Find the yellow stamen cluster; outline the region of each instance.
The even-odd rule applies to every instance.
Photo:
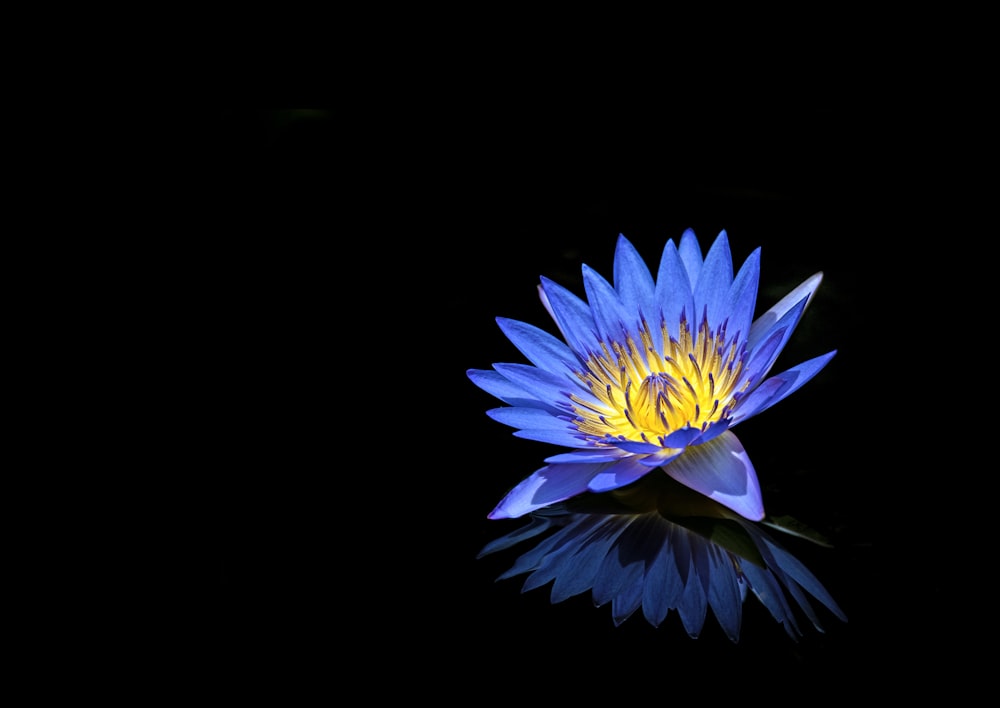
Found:
[[[594,353],[587,362],[587,369],[579,374],[599,403],[572,397],[578,417],[576,423],[581,432],[606,441],[609,437],[620,440],[641,441],[663,445],[663,437],[686,427],[706,428],[708,424],[731,414],[744,365],[744,348],[735,341],[726,341],[725,325],[712,332],[704,319],[694,337],[686,321],[682,319],[677,338],[670,337],[665,324],[661,326],[662,347],[658,351],[646,321],[642,322],[638,332],[640,344],[630,336],[623,342],[601,342],[601,353]]]

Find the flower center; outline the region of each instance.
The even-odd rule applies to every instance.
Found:
[[[630,335],[622,342],[602,342],[600,352],[593,353],[586,363],[586,369],[578,374],[597,399],[598,403],[573,397],[578,430],[604,441],[621,440],[642,441],[664,445],[663,440],[671,432],[690,427],[704,429],[711,423],[728,417],[748,382],[739,385],[746,358],[746,343],[739,341],[740,332],[727,340],[725,322],[713,332],[704,317],[696,334],[692,334],[686,319],[682,317],[677,337],[670,337],[664,322],[660,329],[661,346],[657,346],[646,322],[642,322],[638,332],[641,346]]]

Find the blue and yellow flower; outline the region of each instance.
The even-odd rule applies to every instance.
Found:
[[[544,276],[538,292],[563,339],[525,322],[496,318],[504,334],[531,363],[496,363],[491,370],[469,369],[470,380],[507,405],[487,411],[491,418],[517,429],[514,435],[570,449],[545,459],[545,464],[513,488],[488,515],[493,520],[531,515],[532,523],[487,546],[486,554],[554,528],[559,529],[520,559],[506,576],[531,571],[526,588],[554,579],[553,600],[591,588],[596,602],[611,601],[617,622],[641,606],[648,620],[658,625],[669,608],[677,608],[689,633],[697,635],[709,605],[726,630],[738,634],[738,612],[749,588],[788,629],[796,626],[780,589],[784,587],[801,606],[806,605],[803,588],[842,618],[842,613],[816,579],[754,523],[766,518],[756,471],[733,428],[787,397],[819,372],[837,352],[833,351],[772,375],[770,370],[794,331],[823,277],[816,272],[755,320],[761,249],[754,250],[735,274],[726,231],[720,233],[704,256],[695,234],[689,228],[677,243],[666,242],[655,279],[635,247],[622,235],[616,245],[613,284],[583,265],[584,300]]]

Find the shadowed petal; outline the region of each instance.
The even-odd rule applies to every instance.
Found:
[[[731,431],[727,431],[714,439],[704,444],[687,448],[684,454],[663,467],[667,474],[677,481],[751,520],[761,520],[765,514],[757,476],[748,456],[741,443]]]

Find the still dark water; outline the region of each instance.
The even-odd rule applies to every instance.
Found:
[[[224,375],[242,426],[233,434],[234,458],[220,486],[221,538],[205,612],[225,670],[235,682],[344,680],[360,665],[374,668],[373,696],[399,680],[416,693],[466,701],[589,694],[589,686],[613,686],[623,699],[698,695],[739,696],[738,686],[779,700],[787,683],[807,676],[819,695],[878,678],[885,661],[904,646],[890,619],[897,614],[885,580],[886,549],[877,529],[882,517],[881,465],[868,457],[886,383],[871,313],[878,285],[873,264],[889,246],[873,173],[847,136],[806,144],[781,142],[778,131],[713,140],[712,131],[644,140],[625,133],[570,140],[555,125],[526,123],[508,131],[362,132],[334,112],[238,111],[212,116],[205,130],[215,137],[221,220],[212,247],[222,305],[215,337],[226,353]],[[760,311],[818,270],[825,279],[774,372],[837,348],[838,354],[816,379],[736,430],[756,468],[769,514],[793,516],[830,539],[831,548],[788,537],[783,544],[819,578],[849,617],[846,625],[817,605],[826,633],[818,633],[800,616],[806,636],[795,644],[752,597],[745,604],[741,640],[733,645],[709,615],[701,638],[690,639],[674,614],[655,630],[638,613],[616,629],[608,607],[595,608],[586,594],[552,607],[545,588],[520,594],[521,579],[493,582],[515,559],[518,549],[476,560],[480,547],[522,523],[485,518],[508,489],[537,468],[553,448],[519,438],[484,414],[499,403],[467,380],[466,369],[524,360],[493,321],[503,315],[555,331],[535,292],[542,274],[582,295],[582,263],[610,278],[616,237],[624,233],[654,269],[665,242],[692,227],[706,246],[725,228],[736,266],[761,246]]]

